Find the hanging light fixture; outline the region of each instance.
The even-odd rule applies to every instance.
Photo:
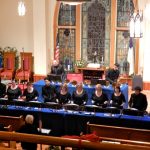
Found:
[[[26,9],[25,4],[23,0],[20,0],[18,3],[18,12],[19,16],[24,16],[26,12]]]
[[[77,5],[87,2],[92,1],[90,0],[56,0],[62,2],[64,4],[73,5]]]
[[[140,38],[143,37],[142,27],[143,17],[143,12],[138,10],[133,12],[132,11],[130,18],[130,37],[136,38]]]

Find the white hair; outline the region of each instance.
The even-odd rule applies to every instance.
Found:
[[[33,115],[27,115],[25,119],[25,122],[28,124],[33,124],[34,119]]]

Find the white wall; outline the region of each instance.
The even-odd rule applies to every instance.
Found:
[[[150,32],[150,20],[148,20],[144,15],[143,20],[143,37],[138,41],[140,41],[139,52],[139,73],[142,69],[143,75],[143,81],[146,82],[150,82],[150,69],[149,65],[150,53],[150,44],[149,40]],[[144,11],[147,4],[150,4],[150,0],[140,0],[138,1],[139,3],[139,9]],[[149,13],[148,15],[150,15]]]
[[[25,0],[25,4],[27,9],[26,15],[22,17],[18,16],[18,11],[17,9],[19,0],[0,0],[0,47],[4,48],[5,46],[15,47],[20,51],[21,51],[23,46],[24,48],[24,50],[27,51],[33,52],[33,21],[32,0]]]
[[[16,47],[18,51],[22,51],[22,47],[24,47],[25,52],[32,52],[34,57],[34,73],[37,74],[46,75],[50,70],[50,63],[53,58],[54,43],[53,38],[53,23],[56,0],[24,0],[27,11],[25,16],[21,17],[18,14],[18,4],[19,0],[0,0],[0,47],[4,48],[8,46],[12,47]]]

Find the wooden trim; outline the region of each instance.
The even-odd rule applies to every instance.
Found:
[[[76,48],[75,49],[76,53],[74,54],[76,54],[75,59],[77,60],[81,59],[81,27],[80,29],[81,21],[81,5],[77,5],[76,8],[76,42],[75,40],[76,44]]]
[[[135,48],[135,69],[134,70],[135,74],[138,74],[138,70],[139,58],[139,39],[136,39]],[[136,11],[137,9],[138,11],[138,0],[133,0],[134,6]]]
[[[115,35],[116,33],[116,24],[117,12],[116,11],[117,7],[116,2],[118,1],[114,0],[111,0],[111,26],[110,41],[110,67],[112,67],[115,61],[115,51],[116,39],[115,41],[116,37]]]
[[[139,58],[139,39],[136,39],[135,48],[135,70],[134,68],[135,74],[138,74],[138,70]]]

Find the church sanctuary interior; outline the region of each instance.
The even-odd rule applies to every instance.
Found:
[[[108,150],[112,149],[117,150],[150,150],[150,63],[150,0],[0,0],[0,150],[97,150]]]

